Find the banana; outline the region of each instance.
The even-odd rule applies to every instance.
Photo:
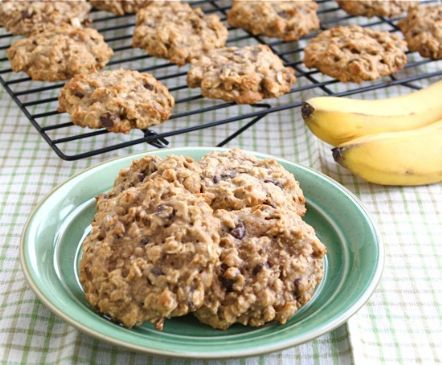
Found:
[[[353,173],[370,182],[385,185],[421,185],[442,182],[442,119],[434,123],[424,127],[409,131],[391,132],[380,133],[375,135],[363,136],[332,149],[335,161],[347,168]]]
[[[307,125],[316,136],[331,145],[335,146],[361,136],[382,132],[408,130],[419,128],[442,118],[442,81],[439,81],[424,89],[407,95],[381,100],[360,100],[341,97],[317,97],[307,100],[302,107],[302,115]]]

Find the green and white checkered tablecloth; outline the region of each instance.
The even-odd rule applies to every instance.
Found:
[[[276,155],[320,170],[349,188],[364,202],[380,231],[385,243],[386,261],[382,280],[369,302],[345,325],[308,343],[280,352],[254,358],[208,362],[215,364],[366,364],[437,364],[442,363],[442,234],[442,185],[396,188],[371,185],[355,177],[332,161],[329,148],[314,137],[307,131],[297,111],[271,115],[232,142],[229,146],[236,146]],[[191,361],[171,360],[133,353],[101,342],[82,334],[53,315],[37,298],[25,282],[18,260],[19,235],[31,210],[53,187],[80,170],[112,156],[107,155],[74,162],[61,161],[51,150],[5,93],[1,90],[0,107],[0,218],[0,364],[150,364],[195,363]],[[172,139],[173,145],[197,145],[202,139],[208,145],[215,144],[217,135],[212,130],[200,134]],[[152,149],[152,147],[137,146],[131,149],[115,152],[113,156]],[[383,93],[400,93],[408,90],[399,87],[376,92],[374,96],[381,97]]]
[[[308,343],[276,353],[251,358],[216,361],[199,361],[168,359],[134,353],[102,342],[81,333],[52,314],[36,297],[26,283],[19,264],[19,238],[25,222],[33,207],[55,186],[81,170],[105,159],[154,149],[146,144],[104,155],[73,162],[63,161],[56,156],[5,92],[1,88],[0,96],[0,364],[203,364],[358,364],[442,364],[442,185],[415,187],[385,187],[368,184],[333,162],[329,147],[318,140],[306,129],[298,110],[269,115],[228,145],[275,155],[319,170],[337,180],[357,195],[364,203],[378,227],[385,244],[386,257],[384,273],[379,285],[371,299],[347,324]],[[236,129],[233,125],[228,125],[169,139],[172,146],[213,145]],[[398,86],[366,93],[359,97],[378,98],[407,93],[410,89]],[[224,110],[209,113],[201,117],[208,119],[223,116]],[[423,66],[412,72],[432,71]],[[303,93],[302,98],[310,97],[314,91]],[[432,65],[441,68],[442,61]],[[168,128],[166,123],[158,129]]]

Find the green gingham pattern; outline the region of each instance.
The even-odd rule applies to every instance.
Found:
[[[26,220],[34,206],[55,186],[86,167],[109,158],[154,149],[146,144],[75,162],[61,161],[38,134],[5,92],[0,89],[0,240],[0,364],[7,364],[225,364],[340,364],[442,364],[442,312],[442,261],[439,257],[442,233],[442,184],[419,187],[384,187],[368,184],[333,162],[329,147],[315,138],[306,128],[299,113],[299,109],[270,115],[234,140],[229,145],[271,154],[320,170],[346,186],[362,200],[378,227],[385,244],[386,261],[383,277],[375,293],[364,307],[345,325],[308,343],[276,353],[251,358],[216,361],[174,360],[130,352],[84,335],[54,316],[36,297],[26,283],[19,264],[19,238]],[[228,125],[218,128],[170,138],[171,146],[214,145],[235,130],[236,125]],[[407,93],[410,89],[401,87],[392,87],[357,96],[365,98],[378,98]],[[230,115],[228,109],[197,116],[199,122]],[[79,152],[80,147],[100,147],[91,141],[72,149],[71,153]],[[318,92],[311,90],[302,94],[304,100]],[[159,130],[173,128],[173,121],[160,126]],[[190,125],[196,120],[190,119],[179,122],[181,126]],[[345,86],[335,84],[335,91],[345,90]],[[432,71],[425,66],[412,72]],[[432,67],[442,68],[440,61]],[[293,101],[299,94],[287,97]]]
[[[364,308],[346,325],[311,342],[281,352],[248,359],[208,362],[215,364],[365,364],[416,364],[436,364],[442,361],[440,346],[441,339],[442,267],[439,253],[442,234],[442,185],[407,188],[389,188],[367,184],[332,162],[329,147],[314,138],[306,129],[297,111],[271,115],[230,144],[279,156],[320,170],[343,184],[360,197],[376,222],[385,243],[386,261],[383,278],[375,293]],[[0,194],[1,235],[0,258],[0,362],[7,364],[140,364],[203,363],[189,361],[171,360],[138,354],[105,344],[79,332],[56,317],[37,300],[25,281],[19,265],[18,250],[20,233],[31,210],[53,187],[84,168],[110,157],[109,155],[73,162],[62,161],[54,154],[3,91],[1,97],[0,147],[1,165]],[[216,135],[208,130],[196,138],[210,145],[216,141]],[[151,147],[137,146],[129,150],[118,151],[114,156],[151,149]],[[404,92],[404,88],[391,88],[374,95],[381,98],[384,93]],[[176,146],[190,143],[184,137],[173,141]]]

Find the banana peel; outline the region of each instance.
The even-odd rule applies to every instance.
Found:
[[[369,182],[384,185],[415,186],[442,182],[442,119],[427,126],[409,131],[387,132],[357,138],[332,149],[334,160],[351,171]]]
[[[416,129],[432,123],[442,118],[442,80],[426,88],[410,94],[381,100],[362,100],[339,97],[317,97],[307,100],[302,107],[302,116],[309,129],[320,139],[332,145],[337,146],[356,138],[377,133],[410,130]]]

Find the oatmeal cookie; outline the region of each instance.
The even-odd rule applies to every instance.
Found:
[[[203,180],[203,188],[209,203],[213,209],[237,210],[262,204],[290,209],[302,216],[306,211],[304,195],[296,179],[277,162],[269,159],[261,160],[238,149],[233,149],[225,152],[214,152],[207,155],[200,161]]]
[[[350,15],[359,16],[372,17],[376,16],[391,17],[398,16],[407,11],[409,7],[413,6],[419,2],[419,0],[336,0],[340,7]]]
[[[68,25],[46,27],[43,31],[33,33],[27,38],[14,42],[7,52],[13,71],[18,72],[22,71],[27,73],[34,80],[39,80],[52,81],[69,79],[76,74],[83,73],[93,72],[104,67],[111,57],[113,53],[112,49],[105,43],[103,38],[95,29],[89,28],[80,28]]]
[[[59,99],[59,112],[69,112],[74,124],[84,127],[95,128],[105,128],[112,132],[126,133],[135,128],[143,129],[162,122],[168,119],[174,105],[174,100],[166,87],[149,74],[135,71],[120,69],[121,70],[104,71],[87,74],[78,74],[66,83],[61,92]]]
[[[201,178],[202,172],[199,164],[189,157],[171,155],[163,160],[156,156],[147,155],[140,159],[132,162],[130,166],[121,170],[118,175],[111,190],[99,196],[99,200],[111,198],[132,187],[137,187],[145,182],[149,179],[160,176],[160,177],[185,189],[192,193],[199,194],[202,189],[202,180]]]
[[[50,0],[38,1],[40,0],[2,0],[0,3],[0,24],[6,28],[10,33],[17,34],[28,35],[33,31],[49,25],[71,24],[77,26],[89,23],[88,15],[91,8],[90,4],[85,0],[68,1]]]
[[[301,216],[305,211],[303,194],[294,177],[274,160],[259,160],[238,149],[210,153],[198,162],[184,156],[170,156],[164,159],[153,156],[145,156],[120,172],[110,191],[97,197],[96,214],[92,223],[92,231],[83,244],[83,254],[80,264],[80,279],[89,303],[101,312],[128,327],[150,320],[157,329],[162,329],[164,321],[171,317],[194,313],[199,320],[215,328],[225,329],[235,323],[254,326],[260,326],[273,321],[285,324],[299,308],[310,300],[323,275],[323,260],[326,250],[310,226],[303,222]]]
[[[129,327],[148,321],[152,322],[157,329],[162,329],[164,320],[174,316],[182,316],[199,308],[203,303],[206,289],[211,285],[214,265],[218,260],[219,220],[213,216],[213,211],[203,198],[159,177],[149,179],[144,183],[128,189],[108,200],[106,206],[98,210],[92,225],[92,231],[83,244],[83,254],[80,264],[80,279],[88,301],[101,312]]]
[[[244,29],[255,35],[262,35],[279,38],[288,41],[292,41],[297,40],[303,36],[319,28],[319,20],[316,13],[318,6],[313,0],[267,1],[233,0],[232,6],[228,13],[228,20],[229,24],[235,27]]]
[[[289,92],[296,80],[293,68],[285,67],[281,59],[271,51],[267,45],[255,45],[241,48],[232,47],[213,50],[197,59],[193,60],[187,78],[188,87],[200,87],[204,96],[211,98],[232,101],[242,104],[248,104],[255,103],[265,98],[278,97]]]
[[[300,217],[290,211],[265,205],[259,205],[252,208],[245,208],[238,211],[217,210],[216,215],[221,221],[220,259],[215,271],[215,278],[210,290],[206,295],[203,306],[194,313],[200,321],[218,329],[226,329],[235,323],[253,326],[261,326],[268,322],[275,321],[284,324],[294,315],[298,308],[310,300],[323,275],[323,260],[326,250],[325,246],[316,237],[312,228],[302,221]]]
[[[402,69],[407,62],[406,52],[406,43],[396,35],[386,32],[363,28],[359,26],[340,26],[324,31],[310,41],[304,52],[304,64],[309,68],[317,67],[321,72],[344,82],[354,82],[359,83],[363,81],[374,80],[381,77],[389,75]]]
[[[132,187],[136,187],[141,184],[155,172],[156,172],[158,168],[158,164],[162,161],[159,157],[147,155],[142,158],[138,160],[134,160],[129,167],[121,169],[118,175],[115,180],[114,184],[110,192],[103,194],[107,197],[113,197],[126,190]]]
[[[133,46],[144,49],[151,55],[159,57],[166,58],[179,65],[183,65],[189,62],[194,58],[212,49],[225,46],[228,34],[227,30],[216,15],[205,15],[200,8],[193,9],[188,3],[156,1],[141,10],[137,13],[135,29],[132,42]]]
[[[411,51],[417,51],[421,56],[433,59],[442,59],[442,7],[441,3],[436,5],[432,5],[415,7],[409,10],[407,17],[399,22],[399,26],[407,41],[408,47]]]
[[[136,13],[140,9],[150,4],[154,0],[90,0],[90,1],[94,8],[111,12],[117,15],[123,15],[129,13]]]

